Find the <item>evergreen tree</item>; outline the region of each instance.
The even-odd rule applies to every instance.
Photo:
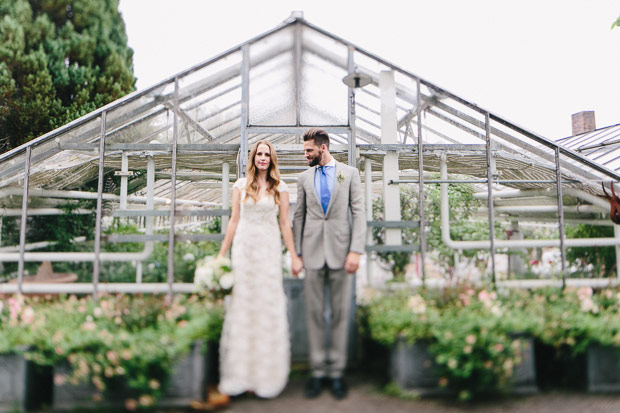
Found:
[[[134,90],[135,81],[132,62],[133,51],[128,47],[124,23],[118,9],[118,0],[0,0],[0,153],[9,150],[92,111]]]

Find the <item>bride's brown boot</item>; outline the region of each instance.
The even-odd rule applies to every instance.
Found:
[[[196,400],[190,401],[190,407],[195,410],[204,411],[213,411],[217,409],[222,408],[226,406],[230,403],[230,398],[228,395],[220,393],[216,388],[210,387],[206,391],[207,395],[205,401]]]
[[[230,403],[230,399],[229,395],[221,393],[216,389],[210,389],[208,392],[207,399],[208,403],[212,405],[216,408],[226,407]]]
[[[205,411],[211,411],[215,410],[215,406],[214,406],[207,401],[193,400],[190,403],[190,408],[194,410]]]

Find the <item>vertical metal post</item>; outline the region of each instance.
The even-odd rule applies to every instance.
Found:
[[[247,129],[249,118],[249,74],[250,64],[249,47],[247,44],[242,47],[242,61],[241,74],[242,86],[240,125],[241,129],[239,156],[238,165],[238,176],[241,177],[245,176],[247,163],[248,151],[248,134]]]
[[[367,221],[373,221],[372,200],[372,166],[370,158],[365,158],[364,166],[365,170],[365,179],[366,201],[366,217]],[[366,278],[365,282],[367,286],[371,286],[372,274],[372,252],[368,251],[366,254]],[[366,244],[371,245],[372,243],[373,235],[371,230],[367,228],[367,237]]]
[[[348,122],[350,130],[349,135],[348,163],[351,167],[356,165],[356,131],[355,92],[355,88],[349,87],[348,90]],[[354,53],[354,48],[349,45],[348,52],[348,73],[351,74],[355,72]]]
[[[103,190],[104,168],[105,135],[106,133],[106,111],[103,111],[101,116],[100,135],[99,147],[98,174],[97,200],[96,207],[96,223],[94,245],[95,259],[93,265],[93,298],[97,300],[99,278],[100,272],[101,233],[102,206]]]
[[[566,258],[565,239],[564,222],[563,202],[562,183],[560,160],[560,151],[558,146],[556,146],[555,151],[556,182],[557,188],[558,217],[558,221],[560,236],[561,263],[562,279],[562,289],[564,289],[566,285],[566,270],[565,266]]]
[[[24,260],[25,248],[27,221],[28,194],[29,186],[29,178],[31,158],[31,146],[27,146],[26,150],[24,172],[24,184],[22,196],[22,205],[20,227],[20,240],[19,251],[18,274],[18,294],[22,295],[22,290],[24,267]]]
[[[122,151],[121,156],[121,176],[120,199],[120,209],[123,210],[127,209],[127,203],[128,181],[128,154],[126,151]]]
[[[295,101],[296,123],[296,127],[301,125],[300,115],[301,95],[301,88],[302,76],[301,72],[302,64],[302,32],[303,28],[300,22],[296,22],[294,30],[294,59],[295,81]]]
[[[393,71],[387,70],[380,72],[379,85],[380,83],[381,115],[381,144],[397,144],[397,125],[396,88]],[[400,196],[400,188],[398,184],[394,185],[390,181],[398,180],[400,175],[399,166],[399,153],[395,150],[387,150],[383,159],[383,182],[384,204],[384,217],[386,221],[401,221]],[[401,228],[385,228],[385,243],[388,245],[402,245]]]
[[[229,209],[229,164],[225,162],[222,165],[222,209],[226,210]],[[227,228],[228,222],[229,217],[225,215],[222,215],[221,220],[221,233],[225,234]]]
[[[422,277],[422,282],[425,286],[425,265],[426,237],[425,230],[426,226],[425,217],[424,173],[423,154],[422,123],[421,119],[422,113],[421,85],[419,80],[417,80],[417,86],[416,111],[418,131],[418,156],[419,160],[418,164],[419,174],[419,232],[419,249],[420,259],[418,272]]]
[[[488,207],[489,219],[490,241],[491,274],[493,287],[495,287],[496,281],[495,250],[494,216],[493,191],[493,170],[492,165],[491,136],[490,117],[488,111],[485,114],[486,149],[487,172],[488,188]]]
[[[171,165],[171,201],[169,218],[170,222],[168,244],[168,253],[167,280],[169,288],[168,297],[172,297],[174,278],[174,248],[175,244],[174,240],[175,236],[175,224],[176,202],[176,166],[178,134],[178,107],[179,101],[178,97],[179,85],[179,81],[178,77],[175,77],[174,99],[173,134],[172,148]]]
[[[152,153],[146,153],[147,163],[147,184],[146,188],[147,192],[146,209],[150,211],[154,210],[154,196],[155,174],[155,162]],[[154,225],[155,217],[151,216],[144,217],[145,227],[145,235],[152,235]],[[138,262],[138,267],[136,273],[136,283],[142,283],[142,262]],[[151,243],[152,246],[153,241],[146,241],[145,246],[146,248],[146,243]],[[162,217],[158,217],[160,220]]]
[[[143,275],[143,266],[142,261],[137,261],[136,264],[136,283],[138,284],[142,283]]]

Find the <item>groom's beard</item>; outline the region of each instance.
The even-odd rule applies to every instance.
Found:
[[[319,152],[317,156],[312,159],[309,163],[309,167],[313,167],[319,164],[322,159],[323,151],[319,150]]]

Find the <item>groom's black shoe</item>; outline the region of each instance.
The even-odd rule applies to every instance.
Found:
[[[331,392],[334,397],[339,400],[344,399],[347,395],[348,391],[348,387],[346,383],[343,378],[333,378],[331,381]]]
[[[305,397],[310,399],[315,398],[319,396],[322,390],[324,379],[320,377],[311,377],[306,384],[305,393]]]

